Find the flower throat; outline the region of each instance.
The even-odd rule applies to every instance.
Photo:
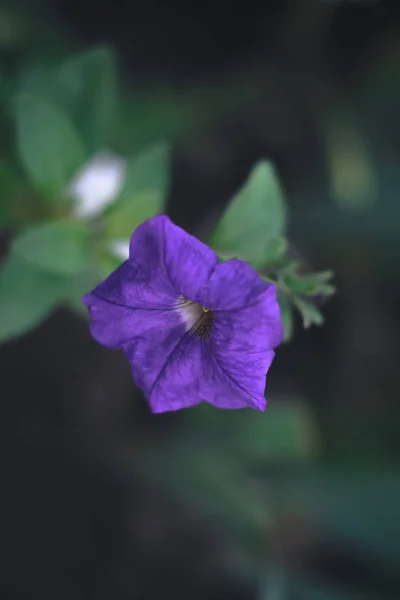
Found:
[[[210,337],[214,315],[212,309],[207,308],[195,302],[193,302],[183,297],[181,297],[178,304],[178,309],[185,324],[188,332],[201,338],[201,339],[206,340]]]

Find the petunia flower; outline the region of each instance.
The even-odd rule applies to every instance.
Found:
[[[221,262],[213,250],[175,225],[165,216],[157,216],[141,224],[131,236],[129,258],[104,281],[82,299],[91,316],[90,331],[99,343],[109,348],[123,350],[132,368],[133,379],[143,391],[154,413],[173,411],[198,404],[204,400],[218,408],[233,409],[248,407],[263,411],[266,405],[264,394],[266,375],[274,356],[274,350],[282,340],[283,333],[279,307],[274,286],[264,282],[256,271],[244,261],[236,259]]]

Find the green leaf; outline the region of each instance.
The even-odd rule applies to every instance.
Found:
[[[170,150],[167,145],[159,144],[127,163],[125,184],[115,203],[111,205],[106,216],[106,229],[108,237],[120,239],[129,239],[135,228],[147,219],[163,212],[170,179]]]
[[[77,126],[82,133],[90,153],[95,152],[105,146],[109,145],[115,131],[118,114],[118,93],[117,70],[115,55],[111,49],[104,47],[99,47],[73,57],[67,60],[62,66],[56,76],[53,89],[53,93],[58,105],[64,109],[67,114],[71,116]]]
[[[235,196],[222,216],[211,238],[211,244],[216,251],[224,255],[236,256],[247,260],[257,267],[265,266],[269,261],[274,262],[287,249],[280,241],[284,232],[286,220],[286,209],[282,192],[274,168],[269,162],[261,161],[253,169],[248,179],[242,188]],[[271,254],[271,248],[276,250]]]
[[[79,274],[73,276],[69,276],[66,280],[66,290],[63,299],[63,303],[67,306],[76,314],[87,319],[88,315],[87,307],[83,304],[82,299],[85,293],[95,288],[103,278],[93,269],[83,271]]]
[[[275,266],[281,263],[282,260],[285,256],[288,246],[287,240],[285,238],[276,236],[271,238],[265,248],[264,254],[263,265],[266,268]]]
[[[293,334],[293,310],[291,305],[288,299],[283,292],[279,291],[278,294],[278,300],[281,312],[281,317],[283,325],[284,332],[284,336],[283,340],[286,342],[290,340]]]
[[[330,296],[335,293],[335,287],[327,282],[333,277],[333,271],[326,271],[308,274],[300,274],[296,273],[291,268],[283,272],[282,276],[283,284],[293,292],[297,294],[309,296],[318,296],[316,295]]]
[[[16,337],[32,329],[45,319],[48,314],[62,301],[70,280],[58,274],[42,271],[20,257],[12,254],[6,261],[0,271],[0,341]]]
[[[314,304],[310,301],[304,300],[298,297],[294,296],[292,299],[294,305],[298,310],[302,317],[303,323],[304,328],[308,328],[313,325],[319,325],[323,324],[324,320],[323,316]]]
[[[123,260],[122,258],[118,257],[107,251],[108,252],[103,252],[100,258],[99,271],[100,269],[101,276],[104,280],[106,278],[122,264]]]
[[[28,61],[19,71],[17,78],[17,88],[19,93],[51,100],[52,98],[52,89],[54,82],[55,73],[54,68],[43,64],[35,57],[33,61]]]
[[[83,163],[85,158],[80,139],[72,124],[60,110],[36,97],[22,93],[15,100],[18,154],[32,182],[33,186],[54,201],[59,200],[72,177]]]
[[[56,221],[34,226],[21,232],[13,241],[13,252],[23,259],[41,269],[52,271],[57,273],[74,274],[90,268],[92,256],[91,251],[91,230],[86,223],[75,221]]]

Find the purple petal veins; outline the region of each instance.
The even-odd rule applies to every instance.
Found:
[[[153,412],[176,410],[206,401],[220,408],[237,408],[250,407],[263,411],[266,405],[264,393],[266,375],[274,356],[274,349],[281,343],[283,333],[275,286],[264,282],[255,270],[243,261],[235,259],[222,263],[211,249],[173,224],[167,216],[158,216],[142,224],[131,236],[129,259],[83,299],[91,317],[90,332],[98,342],[109,348],[122,348],[131,366],[134,380],[143,391]]]

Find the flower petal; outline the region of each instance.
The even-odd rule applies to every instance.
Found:
[[[269,350],[256,358],[252,354],[248,361],[244,361],[242,356],[237,353],[235,357],[231,354],[223,360],[216,352],[213,358],[213,387],[210,388],[210,395],[206,398],[210,403],[219,408],[230,409],[235,409],[249,407],[257,410],[264,411],[266,406],[266,400],[264,394],[265,388],[266,374],[271,364],[274,357],[274,350]]]
[[[160,259],[168,274],[169,278],[177,293],[195,302],[203,303],[205,295],[205,288],[208,284],[211,275],[219,260],[216,254],[207,246],[171,222],[167,216],[161,215],[147,221],[136,230],[131,239],[130,252],[130,258],[134,260],[143,255],[142,249],[144,237],[158,249]]]
[[[263,402],[267,372],[274,356],[268,337],[270,326],[267,318],[266,320],[261,311],[254,312],[254,307],[243,309],[234,314],[228,312],[215,317],[213,325],[213,334],[215,359],[223,371],[242,396],[244,401],[252,403],[255,399],[258,403]]]
[[[126,261],[113,272],[90,293],[83,297],[83,303],[87,305],[91,319],[90,329],[93,336],[98,342],[110,348],[119,348],[123,344],[135,337],[141,335],[150,328],[167,329],[181,323],[175,313],[178,297],[170,282],[165,269],[158,267],[159,259],[157,250],[151,242],[145,239],[141,248],[142,255]]]
[[[268,285],[263,281],[258,273],[249,264],[242,260],[236,259],[231,259],[223,263],[217,265],[212,274],[209,282],[207,294],[208,306],[216,310],[229,310],[241,308],[253,303],[258,296],[263,293]]]
[[[255,321],[254,333],[244,323],[244,329],[248,334],[249,341],[256,338],[258,333],[265,347],[269,349],[276,348],[283,340],[283,328],[280,314],[280,310],[276,295],[276,289],[274,285],[264,282],[258,273],[248,264],[242,260],[232,259],[216,266],[210,279],[207,294],[207,306],[213,309],[217,315],[221,311],[234,311],[234,320],[249,319],[249,324]],[[245,308],[247,312],[239,316],[237,311]],[[235,324],[232,320],[232,329]]]
[[[159,413],[169,411],[174,411],[196,405],[205,401],[219,408],[232,409],[244,408],[249,406],[262,410],[266,407],[264,398],[248,400],[248,396],[238,391],[237,385],[229,379],[215,359],[214,352],[210,340],[203,340],[197,336],[187,333],[180,337],[176,330],[170,337],[167,343],[169,347],[169,356],[162,355],[153,347],[145,343],[140,350],[136,345],[134,358],[133,376],[138,385],[144,389],[153,413]],[[132,349],[126,354],[132,363]],[[142,378],[146,370],[148,375],[147,381]]]
[[[136,382],[145,390],[152,412],[157,413],[176,410],[198,404],[204,400],[200,391],[200,383],[203,375],[204,363],[202,340],[185,331],[180,327],[171,332],[169,336],[163,340],[163,350],[145,341],[139,345],[135,345],[132,351],[132,344],[127,352],[128,359],[133,359],[133,375]]]
[[[168,309],[139,309],[116,305],[100,298],[95,294],[88,294],[85,299],[91,317],[90,326],[91,335],[101,344],[112,349],[117,349],[134,340],[139,340],[144,337],[154,344],[155,348],[161,351],[163,338],[172,328],[181,327],[181,320],[174,310]]]
[[[152,343],[146,338],[135,340],[124,345],[125,354],[132,365],[133,377],[138,386],[142,388],[149,402],[152,412],[157,413],[177,410],[195,405],[205,401],[219,408],[234,409],[252,407],[263,411],[265,407],[265,400],[263,396],[254,398],[239,388],[237,384],[229,377],[215,358],[210,341],[206,341],[187,333],[182,336],[177,329],[163,339],[162,349],[160,343]]]
[[[169,280],[165,269],[155,268],[152,264],[152,256],[149,250],[149,262],[137,263],[130,259],[121,264],[108,278],[97,286],[91,293],[84,296],[83,303],[89,306],[93,304],[95,297],[104,301],[109,304],[109,318],[113,319],[113,311],[115,307],[136,308],[151,310],[156,309],[166,310],[174,308],[178,299],[177,295]]]
[[[122,348],[132,368],[132,372],[135,383],[143,390],[153,412],[163,412],[169,410],[175,410],[196,404],[203,400],[199,395],[199,374],[201,367],[201,358],[197,356],[200,348],[200,339],[192,336],[188,331],[178,309],[140,309],[117,305],[112,305],[95,294],[89,294],[86,299],[91,317],[90,331],[93,337],[100,343],[110,348]]]
[[[226,288],[226,298],[220,299],[225,301],[227,305],[238,306],[244,295],[250,304],[235,310],[219,310],[215,311],[211,338],[214,351],[214,358],[220,370],[220,374],[237,392],[246,404],[262,410],[265,406],[264,392],[265,388],[266,375],[274,356],[274,348],[281,342],[283,333],[279,306],[276,299],[276,290],[274,286],[256,282],[253,302],[247,285],[247,292],[239,293],[229,288],[228,278],[224,277]]]
[[[245,391],[240,388],[232,377],[225,369],[216,356],[214,345],[211,341],[207,349],[207,354],[203,353],[203,376],[200,380],[200,393],[204,400],[218,408],[229,409],[253,408],[264,411],[266,402],[263,396],[253,398]]]

